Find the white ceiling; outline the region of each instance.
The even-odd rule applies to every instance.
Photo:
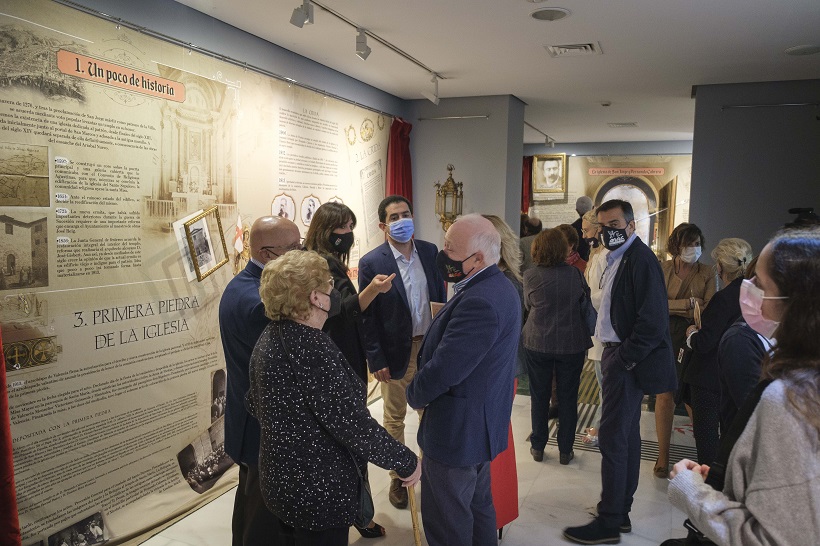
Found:
[[[511,94],[526,102],[525,120],[560,142],[691,140],[694,121],[693,85],[820,78],[820,55],[786,56],[784,49],[801,44],[820,44],[820,0],[499,0],[320,0],[324,4],[411,55],[443,77],[438,87],[441,98]],[[420,99],[422,90],[433,90],[429,74],[370,38],[372,53],[366,62],[355,57],[355,30],[315,5],[315,24],[300,29],[288,23],[293,10],[302,0],[176,0],[181,3],[403,99]],[[578,58],[550,58],[544,45],[599,42],[604,55]],[[570,9],[572,15],[557,22],[534,21],[529,13],[548,6]],[[543,136],[525,127],[524,143],[544,142]],[[611,122],[638,122],[638,128],[615,129],[606,126]]]

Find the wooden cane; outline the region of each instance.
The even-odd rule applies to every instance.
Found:
[[[411,485],[407,487],[408,490],[409,506],[411,514],[415,546],[421,546],[421,540],[419,522],[415,496],[415,487]]]

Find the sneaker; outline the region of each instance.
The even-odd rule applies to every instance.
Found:
[[[544,450],[537,450],[531,447],[530,452],[534,460],[534,461],[539,462],[543,461],[544,454]]]
[[[623,533],[630,533],[632,532],[632,528],[631,521],[628,515],[625,515],[623,520],[620,526],[619,527],[620,532]]]
[[[600,519],[596,518],[589,523],[583,526],[571,527],[566,528],[563,532],[563,536],[570,541],[581,544],[620,544],[620,532],[617,527],[613,528],[604,527],[601,523]]]
[[[559,461],[561,465],[568,465],[571,460],[574,459],[574,451],[570,451],[569,453],[560,453],[560,459]]]
[[[389,492],[389,501],[396,509],[403,509],[407,507],[409,501],[407,488],[403,487],[401,479],[393,478],[390,485]]]

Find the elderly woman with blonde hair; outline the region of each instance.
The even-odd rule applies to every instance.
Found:
[[[261,489],[266,506],[276,517],[282,544],[314,544],[343,545],[348,543],[348,527],[352,525],[359,506],[358,484],[369,460],[382,468],[396,470],[406,486],[417,483],[421,472],[418,459],[414,453],[391,437],[370,415],[365,405],[366,386],[347,364],[341,352],[321,329],[326,319],[340,311],[340,296],[334,287],[327,261],[315,252],[292,251],[268,263],[262,272],[260,294],[267,315],[271,320],[255,346],[250,362],[250,387],[247,397],[248,408],[262,426],[259,461]]]

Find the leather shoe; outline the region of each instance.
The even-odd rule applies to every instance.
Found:
[[[620,526],[619,527],[619,531],[622,533],[630,533],[632,532],[632,528],[631,521],[628,515],[625,515],[623,520]]]
[[[596,518],[589,523],[583,526],[565,528],[563,536],[570,541],[581,544],[620,544],[620,533],[617,527],[611,528],[603,526],[600,519]]]
[[[560,456],[559,461],[561,465],[568,465],[571,460],[574,459],[574,451],[570,451],[569,453],[560,453]]]
[[[544,454],[543,450],[540,451],[533,448],[531,448],[529,453],[533,456],[534,461],[539,462],[543,461]]]
[[[389,501],[395,508],[402,509],[406,508],[408,505],[408,496],[407,489],[402,486],[402,481],[397,478],[392,478],[389,491]]]

